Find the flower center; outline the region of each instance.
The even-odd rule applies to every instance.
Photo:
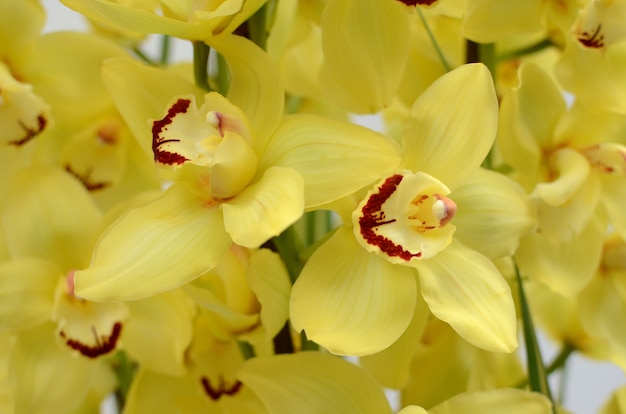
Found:
[[[257,158],[251,146],[251,138],[248,125],[242,112],[225,98],[216,93],[210,93],[205,96],[205,103],[200,109],[196,108],[194,96],[179,97],[171,103],[164,118],[152,122],[152,147],[155,162],[161,166],[177,169],[186,164],[192,164],[204,168],[209,178],[212,198],[223,199],[233,197],[246,187],[256,172]]]
[[[431,258],[450,244],[455,227],[449,223],[456,211],[456,204],[446,196],[450,191],[444,184],[428,174],[404,170],[387,178],[370,192],[353,213],[354,232],[358,241],[366,250],[380,254],[393,263],[405,264],[417,259]]]

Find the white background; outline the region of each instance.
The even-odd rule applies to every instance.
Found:
[[[567,368],[567,378],[565,382],[564,401],[564,406],[574,414],[588,414],[595,413],[615,389],[626,384],[626,377],[621,369],[611,364],[593,361],[575,354],[570,358]],[[82,17],[76,13],[66,8],[56,0],[42,0],[42,3],[48,11],[48,21],[45,32],[64,30],[87,30],[87,25]],[[176,60],[184,59],[191,56],[191,46],[186,42],[175,42],[172,58]],[[558,350],[546,340],[542,339],[542,347],[545,361],[550,361]],[[558,376],[556,375],[551,378],[553,395],[558,396]]]

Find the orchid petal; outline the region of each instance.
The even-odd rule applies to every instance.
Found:
[[[49,167],[35,167],[21,171],[15,176],[8,190],[11,197],[7,200],[2,216],[3,230],[5,231],[8,249],[13,257],[37,257],[48,260],[59,265],[63,272],[87,265],[91,251],[98,235],[101,213],[83,186],[69,174],[60,169]]]
[[[185,353],[191,342],[193,333],[192,319],[195,314],[194,302],[182,290],[174,290],[143,300],[128,302],[127,305],[130,313],[130,317],[124,328],[121,339],[125,350],[144,367],[156,372],[178,376],[182,375],[185,371]]]
[[[245,387],[249,387],[262,401],[270,413],[275,414],[290,412],[297,406],[299,413],[306,414],[335,412],[340,413],[378,414],[391,413],[391,410],[382,390],[361,368],[334,356],[316,352],[301,352],[294,354],[252,358],[245,362],[238,374]]]
[[[552,289],[567,296],[579,291],[586,286],[593,276],[600,262],[602,252],[603,230],[595,221],[591,221],[578,236],[559,243],[552,242],[541,234],[532,233],[523,239],[516,254],[516,258],[521,271],[532,279],[541,281]]]
[[[480,168],[471,176],[466,179],[449,197],[457,204],[457,211],[452,221],[456,228],[455,236],[460,241],[492,259],[512,255],[519,244],[519,239],[524,235],[535,225],[534,212],[528,197],[517,183],[500,174]]]
[[[305,181],[305,207],[312,208],[333,201],[350,194],[378,179],[381,175],[390,171],[397,166],[399,159],[399,151],[397,145],[383,136],[366,128],[349,123],[311,115],[294,115],[285,117],[279,128],[275,131],[266,150],[260,159],[260,168],[266,168],[271,165],[276,165],[292,168],[301,174]]]
[[[493,263],[483,255],[466,247],[456,240],[452,244],[433,258],[419,262],[418,268],[422,289],[422,294],[434,315],[448,323],[466,340],[477,347],[494,352],[513,352],[517,346],[517,323],[514,304],[509,286]]]
[[[480,391],[466,392],[453,397],[434,407],[429,410],[429,414],[455,414],[461,412],[468,414],[482,414],[488,412],[505,412],[513,414],[549,414],[554,412],[550,400],[545,396],[541,394],[524,390],[503,388],[503,389]]]
[[[492,79],[486,67],[481,64],[468,64],[451,71],[437,80],[420,96],[414,104],[403,135],[403,145],[404,155],[401,166],[416,172],[423,171],[439,179],[452,190],[470,173],[478,168],[488,153],[495,139],[498,113],[498,105]]]
[[[97,301],[142,299],[180,286],[194,279],[217,264],[232,242],[224,228],[222,214],[217,206],[205,205],[196,193],[184,183],[176,183],[161,197],[143,206],[130,210],[104,232],[97,245],[89,268],[75,272],[76,295],[87,299]]]
[[[55,289],[57,282],[63,273],[53,263],[31,258],[22,258],[0,264],[0,331],[11,331],[21,329],[27,329],[49,320],[52,309]]]
[[[417,294],[414,270],[406,267],[394,265],[374,254],[368,253],[356,242],[349,227],[342,227],[312,255],[293,287],[290,306],[292,324],[297,331],[305,330],[308,337],[336,354],[363,356],[381,351],[397,340],[411,322]]]
[[[224,226],[236,244],[251,248],[258,247],[268,239],[279,234],[300,217],[303,211],[303,181],[301,176],[295,171],[289,168],[271,167],[264,174],[260,181],[250,186],[234,198],[222,203]]]
[[[350,111],[357,113],[373,113],[389,105],[399,86],[407,60],[409,48],[409,20],[406,12],[398,2],[371,0],[332,0],[327,2],[321,18],[322,40],[324,56],[321,72],[321,84],[332,101]]]

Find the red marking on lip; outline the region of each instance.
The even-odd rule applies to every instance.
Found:
[[[593,33],[587,32],[582,32],[578,37],[578,41],[583,45],[590,48],[600,48],[604,47],[604,35],[600,34],[601,29],[602,25],[599,23],[597,27]]]
[[[25,136],[17,140],[9,142],[10,145],[21,146],[23,145],[42,132],[45,128],[47,124],[47,119],[42,115],[37,116],[37,127],[32,129],[26,126],[23,122],[19,121],[18,120],[19,124],[26,133]]]
[[[428,6],[434,4],[434,3],[439,0],[398,0],[402,3],[408,6],[424,5]]]
[[[391,257],[398,257],[407,262],[416,257],[421,257],[422,252],[412,253],[406,250],[400,245],[396,244],[388,238],[376,233],[374,229],[382,225],[392,223],[396,221],[396,219],[386,220],[382,207],[385,202],[392,195],[403,178],[403,175],[395,174],[384,181],[378,188],[378,192],[371,195],[361,211],[362,215],[359,218],[359,226],[361,234],[368,244],[376,246],[383,252]]]
[[[178,99],[168,110],[167,114],[163,119],[153,121],[152,130],[152,148],[154,156],[154,161],[166,165],[182,164],[189,159],[180,154],[162,150],[160,149],[161,145],[170,142],[180,142],[180,139],[163,139],[160,135],[165,130],[167,130],[167,126],[173,122],[173,118],[179,114],[186,113],[191,103],[191,99]]]
[[[83,355],[89,358],[94,358],[108,353],[115,349],[116,345],[121,333],[122,325],[120,322],[116,322],[113,326],[111,333],[108,337],[98,339],[95,346],[86,345],[75,339],[68,339],[66,335],[62,330],[59,335],[64,339],[67,345],[71,348],[79,352]]]
[[[202,376],[201,381],[203,388],[212,400],[216,401],[220,399],[222,395],[227,395],[231,396],[237,393],[241,388],[243,384],[238,380],[231,386],[227,387],[221,377],[218,387],[214,388],[211,384],[208,378]]]

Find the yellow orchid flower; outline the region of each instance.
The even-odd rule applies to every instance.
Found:
[[[32,65],[37,56],[33,54],[33,46],[37,39],[43,26],[45,18],[43,9],[37,1],[30,0],[21,2],[0,1],[0,71],[0,124],[2,131],[0,138],[0,145],[22,146],[49,128],[52,120],[49,106],[38,94],[29,80],[33,70]]]
[[[564,50],[555,68],[556,73],[560,82],[566,90],[576,95],[580,102],[591,111],[607,111],[626,114],[626,98],[619,92],[626,83],[626,77],[621,69],[626,63],[626,41],[623,21],[623,17],[626,12],[626,1],[593,1],[581,10],[569,36]]]
[[[404,156],[399,167],[371,189],[350,215],[344,214],[342,227],[312,255],[293,287],[290,312],[294,327],[334,353],[361,356],[381,351],[398,339],[412,319],[417,293],[416,276],[419,275],[422,294],[433,314],[452,325],[457,332],[472,344],[492,351],[511,352],[517,346],[515,312],[509,287],[487,255],[511,255],[519,238],[533,224],[528,203],[521,190],[510,181],[478,169],[495,137],[497,106],[493,85],[488,72],[483,65],[465,65],[440,78],[415,102],[403,138]],[[468,214],[466,223],[476,223],[484,233],[501,232],[497,244],[485,237],[472,237],[472,231],[455,234],[455,218]]]
[[[62,3],[70,8],[107,27],[112,27],[123,32],[128,31],[144,34],[160,33],[183,39],[205,41],[214,35],[231,33],[257,11],[267,0],[194,0],[182,2],[174,0],[125,1],[115,0],[62,0]]]
[[[495,390],[470,392],[459,394],[427,410],[418,406],[408,406],[400,410],[398,414],[458,414],[462,413],[475,414],[494,414],[503,412],[525,414],[548,414],[553,413],[552,405],[546,397],[538,393],[523,390],[513,389],[499,389]]]
[[[177,74],[143,66],[128,60],[112,60],[105,67],[105,82],[143,149],[154,159],[156,166],[172,172],[173,183],[160,198],[128,212],[110,227],[98,241],[90,267],[76,272],[76,291],[79,296],[93,300],[126,300],[143,298],[177,287],[194,279],[217,265],[233,243],[253,249],[281,232],[301,216],[303,210],[338,199],[364,186],[398,164],[397,147],[380,135],[355,125],[305,115],[289,117],[282,122],[283,90],[268,56],[250,41],[236,36],[220,37],[218,50],[230,64],[232,82],[227,98],[215,92],[204,94],[200,109],[195,104],[199,90]],[[336,164],[339,159],[343,164],[340,171]],[[129,98],[129,89],[136,92]]]
[[[99,232],[101,215],[83,186],[65,171],[48,167],[39,167],[23,171],[14,178],[10,192],[12,196],[2,210],[3,236],[7,241],[10,260],[0,264],[0,331],[17,333],[38,327],[50,321],[55,323],[57,330],[46,339],[49,346],[57,347],[59,341],[66,350],[80,355],[81,359],[99,360],[119,349],[122,342],[128,352],[144,365],[166,373],[179,374],[184,370],[184,352],[191,340],[191,318],[195,311],[192,300],[182,292],[171,292],[131,304],[119,303],[94,303],[78,298],[74,293],[74,268],[86,266]]]

